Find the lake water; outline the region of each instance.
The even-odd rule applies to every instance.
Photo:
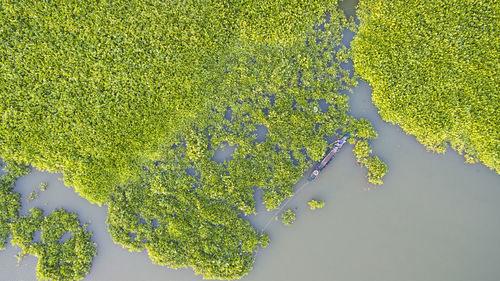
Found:
[[[378,281],[448,281],[496,281],[500,280],[500,186],[500,176],[480,164],[464,164],[464,158],[452,150],[443,155],[430,153],[411,136],[407,135],[398,127],[383,122],[371,102],[369,85],[361,82],[351,99],[352,113],[357,117],[364,117],[371,121],[379,133],[379,138],[373,142],[373,149],[388,165],[389,171],[384,180],[384,185],[375,189],[364,178],[366,171],[356,164],[351,145],[346,145],[331,164],[317,179],[300,190],[287,206],[296,209],[297,221],[287,228],[278,221],[272,221],[266,229],[271,238],[271,244],[258,252],[253,271],[242,280],[249,281],[305,280]],[[112,242],[105,225],[107,208],[90,204],[58,180],[62,175],[35,171],[17,181],[15,191],[22,194],[23,214],[32,207],[39,207],[48,213],[56,208],[64,208],[78,213],[82,222],[90,221],[89,230],[94,232],[93,238],[98,244],[98,253],[90,273],[84,280],[122,281],[131,280],[203,280],[189,269],[174,270],[151,264],[146,252],[131,252]],[[19,249],[10,245],[0,253],[0,279],[7,281],[35,280],[36,257],[28,256],[18,266],[15,256]],[[258,215],[247,218],[261,230],[273,215],[266,213],[263,205],[258,203]],[[28,204],[26,200],[32,190],[38,190],[39,182],[48,182],[48,189]],[[306,203],[312,198],[326,201],[323,209],[310,211]]]

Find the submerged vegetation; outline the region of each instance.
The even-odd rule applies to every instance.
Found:
[[[0,178],[0,249],[5,249],[6,239],[12,232],[11,243],[20,247],[21,251],[18,255],[19,262],[27,253],[38,257],[38,263],[36,269],[36,275],[39,280],[80,280],[89,272],[93,257],[97,254],[96,244],[90,240],[91,234],[86,230],[86,226],[81,226],[76,214],[69,213],[61,209],[53,212],[45,217],[41,209],[32,209],[28,215],[18,217],[21,207],[19,194],[12,191],[16,179],[30,172],[28,167],[8,162],[6,169],[9,172]],[[35,236],[36,231],[41,233],[41,241],[36,241]],[[67,235],[66,240],[62,241]]]
[[[42,192],[47,190],[48,183],[44,182],[41,182],[39,186],[40,190],[41,192],[42,190]]]
[[[433,151],[444,152],[448,144],[454,149],[465,156],[467,162],[473,163],[479,161],[500,174],[500,99],[498,87],[500,83],[500,52],[498,46],[500,30],[500,7],[498,1],[399,1],[365,0],[360,2],[359,16],[361,21],[359,31],[352,44],[356,72],[373,86],[373,102],[379,109],[379,113],[384,120],[398,124],[405,132],[415,135],[417,140]],[[365,165],[380,166],[376,160],[369,160]],[[359,144],[358,151],[366,151],[363,144]]]
[[[153,262],[174,267],[190,267],[207,279],[233,279],[242,277],[252,268],[255,251],[269,243],[267,235],[257,231],[241,216],[255,213],[254,188],[263,189],[264,203],[268,209],[275,209],[293,194],[293,186],[313,163],[321,159],[328,146],[327,138],[350,132],[355,140],[377,137],[372,126],[365,120],[357,120],[348,113],[348,96],[338,93],[356,84],[353,74],[339,66],[351,56],[341,42],[344,30],[350,25],[338,10],[336,1],[233,1],[229,4],[215,1],[209,5],[197,1],[177,2],[145,0],[127,4],[119,0],[112,5],[104,2],[78,4],[33,2],[5,3],[0,11],[0,99],[0,155],[7,160],[17,160],[45,170],[63,172],[65,181],[90,201],[109,205],[108,226],[114,241],[133,251],[147,250]],[[216,150],[233,150],[229,160],[216,162]],[[35,219],[36,212],[25,220]],[[375,165],[365,165],[372,171]]]
[[[37,191],[32,191],[26,200],[28,202],[29,202],[37,198],[38,198],[39,194]]]

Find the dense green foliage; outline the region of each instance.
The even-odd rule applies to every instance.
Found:
[[[5,102],[0,105],[0,156],[29,163],[41,169],[64,172],[66,182],[92,202],[109,204],[108,228],[114,241],[132,250],[146,249],[154,263],[176,267],[190,267],[208,279],[232,279],[241,277],[251,269],[257,248],[269,244],[269,237],[255,230],[241,215],[255,213],[254,190],[258,188],[264,189],[264,203],[268,209],[274,209],[293,194],[293,186],[313,163],[321,159],[327,148],[326,136],[340,136],[349,131],[354,138],[371,138],[377,135],[367,120],[357,120],[348,114],[348,97],[338,92],[357,84],[351,74],[339,65],[348,61],[349,53],[340,43],[347,24],[334,1],[242,1],[174,2],[138,0],[128,4],[122,1],[91,3],[2,2],[0,13],[0,96]],[[226,148],[234,149],[230,161],[214,162],[215,151]],[[266,137],[258,136],[258,130],[265,128]]]
[[[444,1],[404,1],[362,0],[360,4],[359,16],[361,20],[359,31],[352,45],[356,72],[368,81],[373,87],[373,101],[383,119],[401,126],[405,132],[415,135],[417,139],[429,149],[439,152],[444,152],[448,143],[456,150],[466,157],[467,162],[481,162],[500,174],[500,99],[498,87],[500,83],[500,50],[498,46],[500,30],[500,3],[494,0],[478,1],[473,0],[467,1],[448,0]]]
[[[313,199],[308,202],[308,204],[310,209],[312,210],[319,209],[323,208],[325,203],[322,201],[318,201]]]
[[[12,244],[21,247],[21,252],[18,257],[22,259],[25,255],[30,254],[38,257],[38,261],[36,271],[38,280],[81,280],[90,270],[93,258],[96,254],[96,244],[90,240],[91,234],[87,231],[85,226],[81,226],[76,214],[70,213],[63,210],[56,210],[44,218],[43,213],[41,209],[32,209],[30,214],[19,218],[11,223],[12,237]],[[41,230],[41,242],[33,241],[34,235],[37,230]],[[72,236],[65,241],[60,241],[68,231]]]
[[[0,250],[5,249],[6,239],[12,232],[12,244],[20,247],[21,251],[18,256],[20,260],[27,254],[31,254],[39,258],[36,270],[38,280],[80,280],[89,272],[93,257],[96,255],[96,244],[90,240],[91,233],[87,231],[85,226],[81,226],[77,219],[77,215],[63,210],[56,210],[45,218],[41,209],[32,209],[29,215],[18,217],[21,207],[19,194],[12,191],[16,179],[30,172],[28,167],[8,162],[6,172],[0,179]],[[41,231],[41,241],[34,241],[35,231]],[[68,232],[72,235],[65,241],[59,241]]]
[[[6,240],[10,232],[9,223],[17,218],[19,211],[21,207],[20,200],[20,195],[11,191],[14,187],[14,182],[17,178],[22,176],[30,172],[29,168],[24,166],[16,165],[12,163],[8,162],[5,168],[5,174],[0,177],[0,250],[5,249]]]
[[[8,223],[13,218],[15,218],[20,208],[19,194],[11,192],[12,187],[13,189],[13,184],[4,180],[5,179],[0,179],[0,249],[5,249],[6,240],[10,232],[10,229]]]
[[[295,222],[296,218],[296,216],[292,209],[286,209],[281,215],[281,220],[284,225],[289,226],[293,224]]]
[[[335,10],[336,3],[324,0],[306,1],[192,1],[163,1],[151,0],[121,1],[13,1],[1,0],[0,5],[0,131],[0,154],[4,158],[30,164],[44,170],[63,172],[65,182],[91,201],[104,203],[108,198],[111,187],[135,178],[140,171],[143,162],[157,157],[162,146],[171,144],[177,137],[186,135],[185,126],[193,120],[203,118],[198,115],[210,109],[209,103],[221,94],[213,86],[220,75],[214,64],[235,41],[274,46],[292,46],[298,42],[303,42],[305,30],[312,26],[329,10]],[[298,56],[299,63],[312,63]]]
[[[368,144],[367,140],[357,140],[353,151],[356,157],[357,162],[368,169],[367,177],[369,182],[373,184],[381,184],[383,183],[382,179],[388,171],[387,165],[381,160],[376,156],[371,155],[372,151]]]
[[[219,69],[217,90],[221,93],[210,102],[212,109],[191,128],[186,139],[163,151],[158,161],[146,165],[139,179],[115,189],[109,204],[108,224],[113,240],[132,250],[147,249],[152,260],[156,263],[179,267],[189,266],[206,278],[221,279],[234,279],[244,275],[252,268],[254,253],[258,246],[266,246],[269,240],[265,234],[256,232],[247,221],[239,217],[240,212],[247,214],[255,213],[254,186],[264,189],[264,202],[269,210],[277,208],[283,200],[292,195],[293,184],[299,180],[313,161],[322,158],[328,144],[322,136],[335,134],[340,129],[352,129],[354,134],[358,133],[355,120],[347,114],[348,98],[336,93],[342,82],[348,83],[348,77],[341,79],[341,71],[336,64],[329,68],[330,54],[326,53],[319,56],[317,50],[331,50],[340,43],[341,25],[332,25],[324,31],[312,30],[304,41],[290,47],[247,44],[240,43],[227,50],[214,69]],[[216,163],[213,159],[216,148],[235,146],[231,161]],[[314,110],[319,107],[318,98],[326,98],[331,105],[326,111]],[[266,139],[257,140],[256,130],[258,125],[267,127]],[[322,84],[316,81],[319,74],[323,75]],[[299,86],[299,78],[308,88]],[[295,60],[300,56],[304,57],[303,61]],[[226,115],[231,108],[231,117]]]
[[[254,253],[259,245],[265,246],[269,243],[267,235],[258,233],[247,220],[237,217],[241,213],[220,196],[211,195],[215,190],[204,184],[195,176],[187,174],[186,169],[189,165],[189,161],[175,153],[181,149],[175,149],[168,160],[161,164],[153,167],[143,175],[143,179],[132,184],[117,189],[109,205],[108,223],[110,232],[114,241],[135,251],[147,249],[153,262],[175,268],[191,266],[197,274],[203,274],[204,278],[215,279],[232,279],[241,277],[251,269],[254,261]]]

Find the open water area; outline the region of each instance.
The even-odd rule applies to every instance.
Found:
[[[317,179],[305,186],[300,181],[297,185],[297,193],[286,207],[296,210],[297,220],[292,226],[286,226],[272,219],[274,212],[267,212],[261,202],[261,192],[256,194],[258,215],[247,217],[258,230],[265,228],[272,241],[267,248],[259,250],[253,270],[242,281],[278,281],[328,280],[351,281],[367,280],[376,281],[473,281],[500,281],[500,176],[480,164],[466,164],[463,157],[449,149],[444,155],[429,152],[411,136],[406,134],[398,127],[382,121],[371,101],[371,88],[362,81],[351,96],[351,111],[354,116],[368,119],[379,133],[379,137],[372,142],[373,152],[388,164],[389,171],[382,186],[375,188],[365,180],[366,170],[356,164],[351,145],[347,144]],[[90,274],[83,280],[114,281],[142,280],[159,281],[189,281],[202,280],[202,276],[195,276],[190,268],[175,270],[152,264],[146,252],[131,252],[112,242],[106,227],[107,207],[89,203],[60,181],[62,174],[52,174],[35,170],[17,181],[14,191],[22,194],[22,214],[35,207],[43,209],[46,214],[59,207],[78,213],[81,223],[90,222],[88,228],[93,234],[92,239],[99,245]],[[6,250],[0,252],[0,281],[26,281],[35,280],[36,257],[28,256],[18,265],[15,255],[20,249],[9,244]],[[310,211],[306,203],[311,199],[322,200],[326,203],[323,209]],[[25,201],[33,190],[39,190],[39,197],[30,202]],[[48,182],[47,190],[41,193],[38,186],[42,182]]]

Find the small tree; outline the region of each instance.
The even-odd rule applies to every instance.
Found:
[[[311,210],[320,209],[324,207],[324,202],[322,201],[317,201],[313,199],[309,201],[308,204]]]
[[[294,223],[295,219],[296,219],[296,215],[295,214],[291,209],[287,209],[287,210],[283,212],[281,216],[281,220],[283,224],[288,226]]]

